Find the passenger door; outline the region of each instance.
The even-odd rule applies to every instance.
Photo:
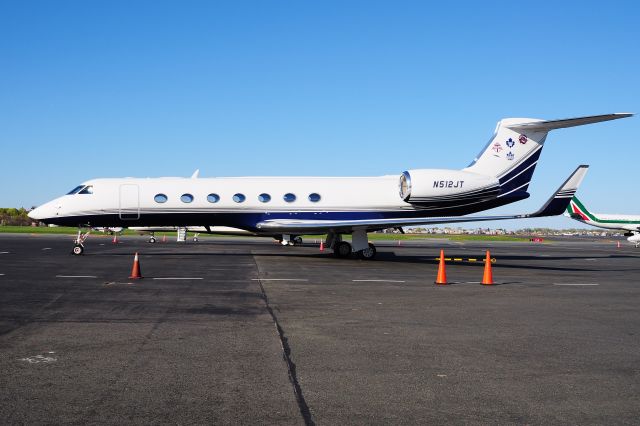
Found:
[[[139,189],[138,185],[132,184],[120,184],[119,199],[119,217],[123,220],[137,220],[140,218],[139,199]]]

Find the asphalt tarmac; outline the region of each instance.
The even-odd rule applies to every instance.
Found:
[[[435,240],[377,243],[378,257],[373,261],[337,259],[310,242],[301,247],[281,247],[270,240],[205,238],[197,243],[147,243],[144,237],[126,237],[114,245],[109,237],[89,236],[85,256],[70,256],[71,236],[0,235],[0,418],[3,424],[321,424],[637,424],[640,414],[640,251],[625,243],[564,240],[541,243],[455,242]],[[495,286],[481,286],[484,249],[491,248]],[[452,261],[447,262],[448,286],[434,286],[439,249]],[[139,252],[143,280],[129,280],[134,252]]]

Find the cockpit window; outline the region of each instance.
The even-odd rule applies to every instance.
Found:
[[[87,186],[78,193],[80,194],[93,194],[93,187],[90,185]]]
[[[80,185],[74,188],[74,189],[67,193],[67,195],[72,195],[77,193],[81,191],[85,186],[86,185]]]

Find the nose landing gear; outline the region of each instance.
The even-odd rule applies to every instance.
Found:
[[[84,242],[91,232],[91,228],[85,233],[82,232],[83,227],[79,227],[76,239],[74,241],[74,246],[71,253],[74,255],[82,255],[84,252]]]

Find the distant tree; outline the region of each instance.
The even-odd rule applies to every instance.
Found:
[[[14,208],[0,208],[0,226],[28,226],[32,223],[32,219],[29,218],[27,214],[27,210],[23,208],[18,209]]]

